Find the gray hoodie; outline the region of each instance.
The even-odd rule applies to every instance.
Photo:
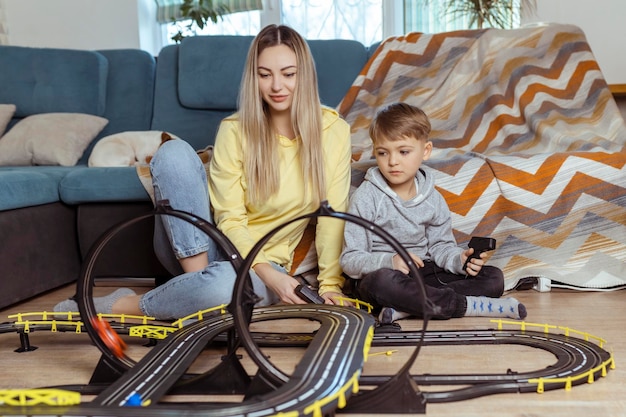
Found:
[[[458,246],[452,233],[451,216],[449,209],[443,197],[434,187],[434,178],[432,174],[420,169],[416,176],[417,196],[409,201],[402,200],[391,190],[377,167],[372,167],[367,171],[364,181],[352,195],[349,208],[349,213],[371,221],[389,233],[410,253],[417,255],[423,260],[430,260],[440,267],[452,273],[462,274],[461,253],[465,250]],[[392,258],[396,251],[379,236],[354,223],[346,222],[344,230],[344,244],[340,261],[343,271],[352,278],[359,279],[366,274],[382,268],[393,268]]]

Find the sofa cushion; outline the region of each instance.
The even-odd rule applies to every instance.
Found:
[[[76,167],[63,178],[59,186],[60,199],[67,204],[77,204],[97,202],[138,202],[145,201],[150,202],[150,197],[141,183],[134,167],[83,167]]]
[[[100,138],[116,133],[127,131],[141,131],[150,130],[154,97],[154,87],[156,63],[155,58],[146,51],[132,49],[98,50],[108,61],[108,65],[106,109],[103,115],[109,122],[95,140],[90,143],[79,162],[81,164],[86,164],[93,147]]]
[[[31,48],[12,46],[0,46],[0,72],[2,76],[2,89],[0,89],[0,102],[16,104],[16,117],[25,117],[33,114],[53,112],[72,112],[103,115],[106,101],[106,86],[108,66],[106,58],[97,52],[65,49],[43,48]]]
[[[213,110],[236,109],[241,80],[248,50],[254,37],[248,36],[202,36],[185,38],[180,45],[178,60],[178,91],[181,104],[189,108]],[[367,61],[368,57],[368,49],[358,41],[346,40],[309,40],[308,44],[314,59],[318,76],[320,97],[323,104],[333,107],[339,103]],[[204,80],[200,84],[197,80]]]
[[[64,113],[46,113],[26,117],[19,122],[0,139],[0,165],[54,165],[71,166],[76,164],[87,146],[96,136],[108,122],[107,119],[86,114]]]
[[[36,169],[30,167],[27,169],[20,169],[14,170],[0,169],[0,194],[2,197],[0,200],[0,211],[15,209],[45,204],[59,201],[59,194],[58,189],[59,177],[54,175],[49,175]]]
[[[0,138],[5,131],[8,124],[11,120],[16,109],[15,105],[11,104],[0,104]]]
[[[198,36],[185,38],[181,43],[178,61],[178,91],[181,104],[189,108],[214,110],[225,109],[236,109],[238,94],[248,49],[252,41],[252,36]]]
[[[151,130],[157,130],[168,131],[186,140],[197,150],[202,149],[213,143],[217,128],[221,120],[233,112],[235,107],[224,110],[214,110],[190,109],[181,105],[178,92],[179,56],[180,45],[165,46],[160,52],[157,61],[157,66],[155,86],[155,98],[151,126]]]

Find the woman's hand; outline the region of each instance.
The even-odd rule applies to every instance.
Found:
[[[484,252],[480,254],[480,258],[473,258],[468,262],[464,272],[471,276],[477,276],[485,262],[484,258],[488,255]],[[470,248],[461,253],[461,260],[464,265],[467,260],[474,252],[474,248]]]
[[[263,263],[254,266],[254,270],[263,281],[267,287],[277,295],[283,303],[290,304],[305,304],[306,302],[299,297],[295,292],[295,289],[299,282],[291,276],[275,269],[269,264]]]
[[[401,258],[399,254],[395,254],[392,259],[393,269],[401,272],[405,274],[409,274],[410,272],[409,268],[405,261]],[[409,255],[418,268],[424,267],[424,263],[422,259],[416,255],[409,253]]]

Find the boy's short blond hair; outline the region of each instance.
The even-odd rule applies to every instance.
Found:
[[[418,107],[401,102],[397,102],[389,105],[379,110],[371,124],[369,130],[370,139],[375,143],[382,140],[387,140],[392,141],[410,137],[420,140],[427,140],[431,131],[431,125],[427,115]]]

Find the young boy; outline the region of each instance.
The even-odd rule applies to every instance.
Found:
[[[484,253],[477,259],[470,259],[464,271],[463,266],[474,250],[458,247],[452,232],[450,211],[443,197],[435,188],[433,175],[421,169],[422,162],[429,159],[433,146],[428,139],[431,128],[428,118],[420,108],[403,103],[395,103],[379,111],[368,130],[373,143],[377,166],[369,169],[364,181],[354,193],[350,203],[349,212],[377,224],[396,238],[407,251],[420,272],[426,291],[427,305],[421,305],[420,286],[406,264],[390,245],[379,236],[354,223],[346,222],[344,232],[344,246],[340,260],[344,273],[350,277],[355,297],[382,309],[378,319],[382,325],[410,315],[421,317],[428,311],[430,318],[441,319],[468,316],[483,316],[522,319],[527,315],[525,306],[513,298],[498,298],[503,294],[504,282],[502,271],[496,267],[484,266]]]

